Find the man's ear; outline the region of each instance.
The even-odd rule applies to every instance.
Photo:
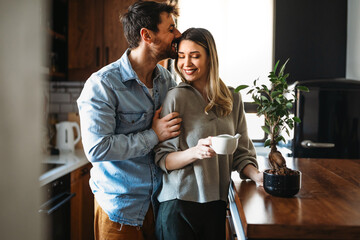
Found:
[[[141,28],[140,33],[141,37],[146,43],[150,43],[152,40],[152,35],[151,31],[146,28]]]

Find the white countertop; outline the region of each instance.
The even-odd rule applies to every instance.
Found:
[[[44,163],[48,163],[59,164],[59,167],[54,168],[46,172],[39,177],[40,187],[45,185],[50,182],[71,172],[88,163],[89,163],[82,149],[78,149],[73,153],[68,153],[57,155],[53,155],[49,156],[45,159]]]

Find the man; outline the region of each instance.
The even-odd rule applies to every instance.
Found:
[[[160,119],[161,105],[168,90],[176,85],[169,72],[156,63],[163,59],[176,57],[176,42],[181,36],[174,23],[173,16],[177,16],[177,10],[175,6],[164,3],[147,2],[137,2],[128,8],[128,12],[121,17],[125,35],[129,44],[129,48],[119,60],[108,65],[92,75],[87,81],[77,102],[80,115],[83,145],[87,157],[92,164],[90,186],[95,196],[95,239],[154,239],[154,212],[156,212],[156,193],[161,182],[161,171],[154,164],[153,147],[160,142],[179,135],[181,120],[176,113],[172,113]]]

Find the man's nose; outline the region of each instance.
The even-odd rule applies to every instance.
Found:
[[[178,29],[176,27],[175,29],[175,38],[180,38],[182,35]]]

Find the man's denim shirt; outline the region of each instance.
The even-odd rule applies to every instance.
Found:
[[[154,163],[154,157],[153,148],[159,141],[157,136],[151,128],[154,113],[161,105],[169,89],[176,85],[170,73],[160,65],[155,68],[153,84],[153,99],[147,88],[139,79],[134,71],[128,58],[129,50],[127,50],[119,60],[92,74],[85,84],[81,94],[77,101],[80,115],[82,138],[85,153],[88,159],[92,164],[90,186],[98,203],[108,215],[110,220],[124,224],[136,226],[141,226],[151,201],[155,201],[156,196],[154,196],[160,185],[162,177],[162,172]]]

